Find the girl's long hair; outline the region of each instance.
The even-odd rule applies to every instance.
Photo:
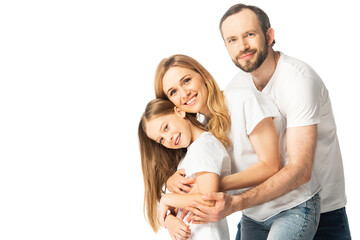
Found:
[[[180,161],[186,155],[186,149],[169,149],[149,138],[146,133],[146,122],[154,118],[170,114],[174,114],[174,105],[169,100],[161,99],[154,99],[147,104],[145,111],[141,118],[138,128],[139,146],[140,150],[142,170],[144,183],[144,212],[151,226],[156,233],[160,226],[157,216],[157,206],[161,197],[165,192],[165,184],[168,178],[175,172]],[[192,116],[187,115],[187,119],[193,124],[201,129],[206,130],[207,129]]]
[[[164,59],[158,64],[155,75],[155,93],[157,98],[169,99],[163,90],[163,80],[164,76],[168,70],[172,67],[181,67],[189,69],[200,74],[206,85],[208,90],[208,94],[207,105],[209,110],[211,114],[211,117],[207,125],[207,127],[212,134],[223,143],[224,146],[228,147],[231,145],[231,141],[227,135],[227,133],[230,127],[230,118],[225,101],[223,93],[210,73],[198,62],[194,59],[190,57],[185,55],[177,54]]]

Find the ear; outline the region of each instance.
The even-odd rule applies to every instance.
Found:
[[[275,37],[274,29],[273,28],[269,28],[266,33],[267,37],[267,40],[268,42],[267,43],[269,47],[273,42]]]
[[[183,118],[187,117],[186,116],[186,112],[175,106],[174,109],[175,114],[180,117]]]

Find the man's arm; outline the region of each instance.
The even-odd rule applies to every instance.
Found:
[[[317,139],[317,125],[312,125],[308,126],[287,128],[286,138],[287,136],[287,148],[289,156],[289,163],[277,173],[261,184],[239,195],[231,196],[221,193],[213,193],[202,196],[204,200],[215,200],[216,202],[215,207],[210,207],[203,205],[198,202],[193,202],[192,206],[186,209],[198,216],[191,215],[188,220],[193,220],[193,223],[201,223],[217,221],[234,212],[238,211],[264,203],[277,198],[297,188],[311,179],[311,175]]]

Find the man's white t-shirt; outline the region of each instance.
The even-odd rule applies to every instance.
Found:
[[[231,161],[226,149],[223,145],[214,135],[209,132],[205,132],[195,140],[187,149],[186,156],[181,161],[178,166],[178,169],[185,169],[186,177],[196,177],[195,173],[204,172],[210,172],[215,173],[221,177],[231,174]],[[201,224],[190,224],[191,234],[190,240],[210,239],[211,240],[227,240],[230,238],[226,218],[213,223]]]
[[[232,173],[242,171],[259,161],[258,157],[250,142],[249,136],[257,125],[265,118],[272,117],[276,128],[279,140],[279,148],[281,167],[287,165],[289,159],[286,150],[285,129],[285,120],[281,115],[276,106],[268,96],[252,88],[232,89],[227,88],[225,92],[225,96],[226,102],[231,119],[231,126],[228,135],[232,142],[232,146],[227,149],[232,161]],[[320,186],[314,176],[311,181],[288,193],[274,200],[243,210],[243,214],[257,221],[264,221],[281,212],[292,208],[306,201],[316,194],[319,190]],[[249,189],[240,189],[228,192],[233,195],[238,194]]]
[[[280,112],[285,117],[287,128],[318,124],[318,137],[314,161],[313,171],[321,185],[320,198],[321,196],[321,213],[332,211],[344,207],[346,204],[345,185],[343,167],[341,154],[337,136],[335,123],[328,91],[323,82],[313,69],[303,62],[281,53],[274,73],[270,80],[262,92],[268,95],[276,104]],[[228,85],[226,89],[252,88],[257,91],[250,73],[240,71]]]

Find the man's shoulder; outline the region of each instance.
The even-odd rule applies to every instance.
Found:
[[[225,92],[230,90],[233,89],[245,88],[250,87],[252,83],[252,79],[251,74],[241,71],[240,71],[236,74],[235,74],[231,81],[228,84],[225,89]]]

